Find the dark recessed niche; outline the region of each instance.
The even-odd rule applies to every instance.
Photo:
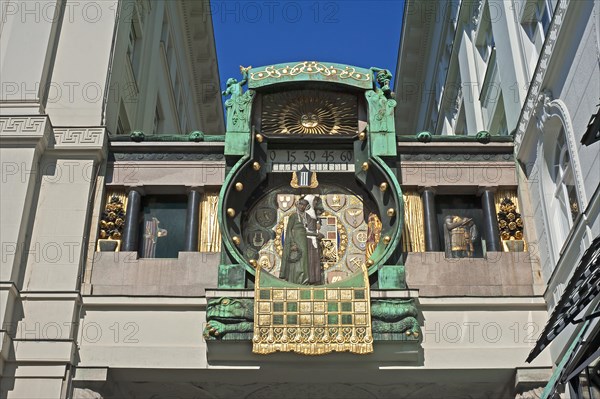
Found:
[[[142,202],[142,209],[140,217],[139,252],[140,258],[178,258],[178,252],[183,250],[185,239],[185,224],[187,212],[187,197],[184,195],[148,195],[143,197]]]
[[[483,212],[481,208],[481,199],[474,195],[438,195],[436,198],[436,214],[438,225],[440,243],[443,250],[451,257],[464,257],[483,258],[483,253],[482,237],[483,229]],[[455,252],[453,256],[450,248],[447,248],[448,244],[450,232],[447,228],[446,220],[449,216],[458,217],[465,221],[464,229],[467,235],[471,232],[471,226],[466,219],[471,219],[477,231],[477,235],[472,241],[473,251],[471,256],[464,254],[458,254]]]

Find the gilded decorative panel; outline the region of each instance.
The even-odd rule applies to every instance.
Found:
[[[261,133],[266,136],[273,135],[287,136],[292,135],[351,135],[358,134],[358,99],[354,94],[312,90],[296,90],[263,95],[261,114]]]

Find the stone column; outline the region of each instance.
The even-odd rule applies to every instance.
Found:
[[[183,251],[198,251],[198,234],[200,218],[199,219],[200,213],[201,189],[197,188],[191,188],[188,193],[188,198],[185,237],[185,242]]]
[[[425,248],[427,252],[433,252],[440,251],[439,231],[438,227],[437,218],[435,207],[435,191],[430,187],[426,187],[421,194],[423,204],[424,224]]]
[[[134,187],[129,190],[126,210],[125,225],[123,233],[123,239],[121,251],[138,251],[139,225],[139,216],[141,205],[141,199],[142,195],[139,189]]]
[[[499,232],[495,207],[494,189],[490,188],[484,188],[482,192],[481,199],[483,214],[483,220],[484,224],[483,229],[483,236],[486,241],[486,247],[488,252],[497,252],[501,251]]]

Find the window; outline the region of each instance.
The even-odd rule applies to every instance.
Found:
[[[464,104],[461,104],[460,109],[456,123],[454,131],[455,136],[456,135],[467,135],[466,118],[465,113],[465,109]]]
[[[521,21],[524,30],[529,39],[539,52],[548,33],[552,17],[552,6],[550,0],[531,0],[525,3]]]
[[[127,51],[127,55],[130,61],[134,77],[137,81],[138,77],[140,58],[140,39],[134,23],[132,22],[130,26],[129,41]]]
[[[487,64],[493,49],[495,48],[495,41],[493,35],[489,7],[486,3],[484,9],[476,39],[476,47],[480,55],[483,62]]]
[[[567,144],[564,129],[561,127],[557,136],[549,137],[553,135],[548,134],[544,143],[545,160],[549,180],[549,186],[547,190],[544,186],[548,221],[548,225],[553,243],[553,249],[557,260],[560,255],[560,251],[572,227],[575,220],[580,212],[574,177],[573,168]]]
[[[156,106],[153,122],[153,134],[157,134],[162,132],[162,122],[163,118],[162,117],[162,113],[160,107],[160,105],[157,100],[157,108]]]
[[[178,101],[177,107],[179,119],[179,126],[182,131],[183,131],[186,121],[186,111],[184,105],[183,94],[180,94]]]
[[[554,181],[556,186],[555,197],[560,203],[567,220],[569,220],[569,228],[579,213],[579,209],[574,181],[573,172],[568,149],[565,139],[564,131],[562,131],[556,144],[555,157],[553,168]]]
[[[117,120],[116,134],[118,135],[122,135],[130,133],[131,129],[128,121],[127,114],[127,113],[124,105],[122,101],[119,108],[119,112]]]
[[[481,44],[477,46],[483,61],[487,63],[490,58],[492,51],[495,47],[495,43],[491,28],[485,32],[485,36],[483,39]]]
[[[119,118],[117,124],[117,130],[116,134],[119,135],[124,135],[125,133],[125,129],[123,125],[121,118]]]

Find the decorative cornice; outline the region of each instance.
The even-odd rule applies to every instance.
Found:
[[[454,143],[481,143],[480,139],[478,139],[476,135],[433,135],[432,133],[430,142],[435,143],[439,142]],[[493,135],[489,137],[489,143],[512,143],[514,137],[510,136],[493,136]],[[411,135],[397,134],[397,140],[399,143],[408,142],[419,142],[416,135]],[[427,143],[423,144],[427,146]]]
[[[248,87],[252,89],[261,87],[276,83],[292,81],[307,81],[336,82],[366,89],[371,89],[373,86],[373,71],[368,69],[341,64],[312,61],[294,62],[293,63],[270,65],[271,66],[259,67],[250,69]]]
[[[116,153],[112,153],[108,161],[130,162],[141,161],[223,161],[225,156],[221,153],[167,153],[163,152],[159,153],[153,152],[146,153],[134,152],[120,152]]]
[[[400,154],[400,161],[416,161],[445,162],[449,161],[460,162],[464,161],[473,162],[501,162],[512,161],[514,158],[513,154],[503,153],[505,154],[495,153],[474,153],[470,154],[466,153],[420,153],[416,154]]]
[[[11,146],[32,148],[34,147],[41,151],[47,146],[52,133],[52,127],[48,116],[44,115],[36,116],[18,116],[0,117],[0,146]]]
[[[537,121],[536,125],[539,131],[543,131],[543,127],[547,120],[550,116],[550,104],[554,99],[551,90],[543,90],[539,95],[537,100],[536,109],[536,115]]]
[[[0,136],[5,137],[16,135],[21,137],[24,136],[42,136],[45,130],[45,125],[48,120],[48,116],[36,116],[32,117],[22,116],[17,116],[15,117],[0,117]]]
[[[566,11],[570,2],[569,0],[559,0],[544,44],[540,55],[528,94],[517,125],[517,129],[515,135],[515,153],[518,154],[528,125],[535,110],[536,110],[538,101],[543,100],[540,96],[547,69],[557,41],[564,19]]]
[[[81,149],[98,150],[102,148],[104,144],[105,132],[105,128],[101,127],[94,127],[90,128],[55,128],[54,131],[55,142],[54,149],[74,149],[76,148]]]

